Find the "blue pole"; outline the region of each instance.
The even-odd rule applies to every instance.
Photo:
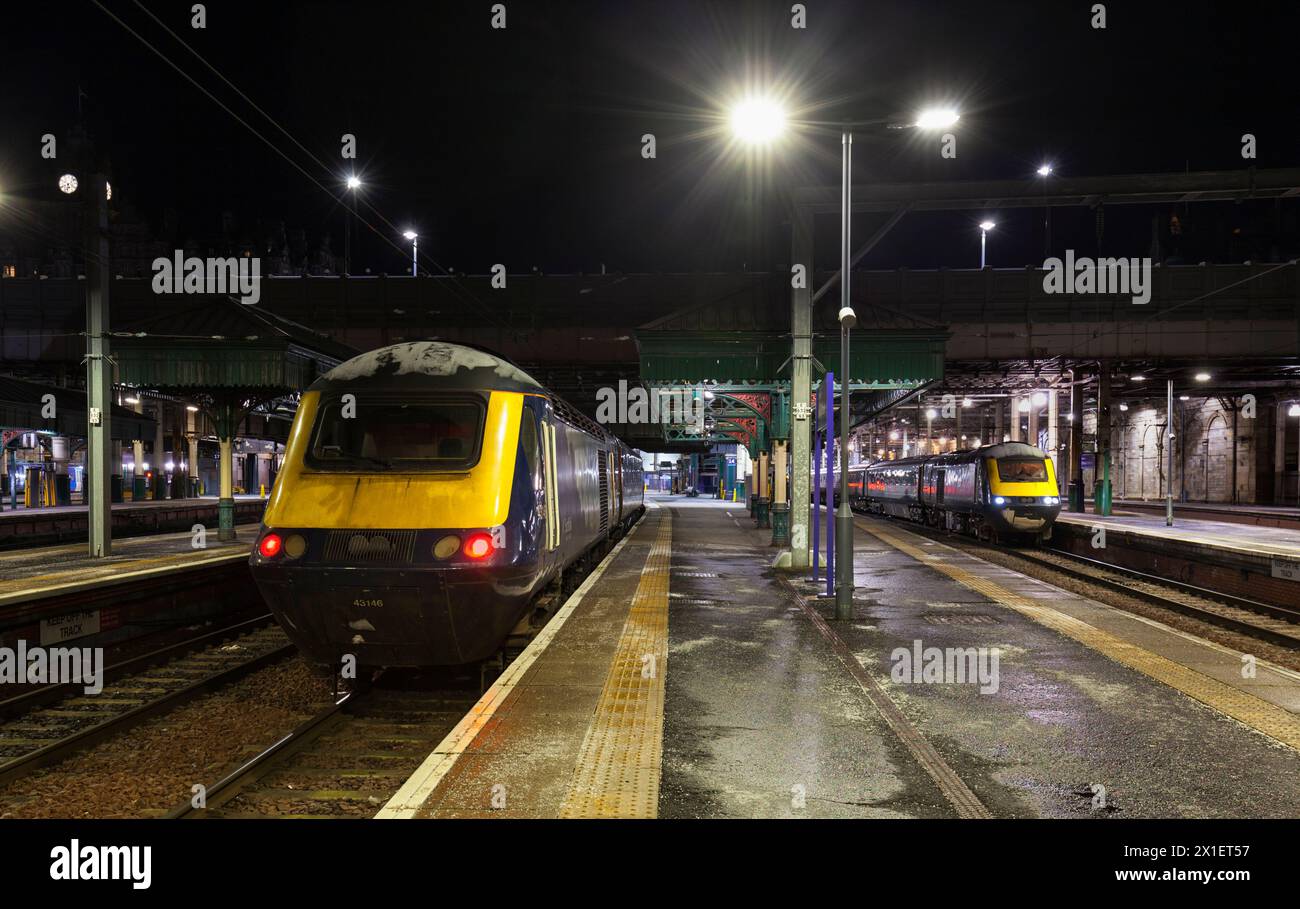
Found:
[[[817,429],[817,413],[814,411],[814,453],[813,457],[814,473],[814,480],[812,486],[814,517],[812,523],[812,569],[814,582],[819,581],[820,508],[821,474],[822,438]],[[821,395],[818,397],[818,410],[822,409]]]
[[[827,420],[824,452],[826,459],[826,494],[825,511],[827,523],[827,597],[835,596],[835,562],[834,487],[834,391],[835,379],[833,371],[826,374],[826,384]]]

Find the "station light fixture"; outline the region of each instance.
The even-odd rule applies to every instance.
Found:
[[[1039,176],[1046,177],[1050,175],[1053,171],[1052,165],[1045,163],[1039,166],[1036,171]]]
[[[996,226],[996,223],[990,220],[985,220],[979,223],[980,229],[985,232],[993,230]]]
[[[1140,382],[1145,381],[1145,376],[1140,374],[1136,374],[1131,376],[1131,380],[1135,382]]]
[[[350,175],[346,181],[347,188],[351,190],[357,190],[361,185],[361,181],[356,175]]]
[[[129,396],[124,398],[125,403],[134,405],[139,403],[139,397]]]
[[[890,431],[889,437],[891,441],[897,441],[899,438],[899,431]]]
[[[924,110],[918,115],[914,125],[920,129],[939,129],[948,128],[956,124],[961,117],[955,109],[943,107],[944,108],[932,108]]]
[[[936,409],[931,408],[926,411],[926,418],[932,420],[936,418],[938,414]]]
[[[964,398],[962,403],[962,407],[967,408],[973,406],[973,400],[968,397]]]
[[[1288,416],[1295,417],[1300,417],[1300,403],[1293,403],[1288,410]]]
[[[1119,406],[1120,411],[1125,412],[1129,410],[1129,405],[1125,403],[1121,403]]]
[[[72,194],[78,189],[78,181],[74,174],[68,173],[59,177],[58,182],[58,188],[65,194]]]
[[[1207,382],[1213,377],[1207,372],[1202,371],[1197,373],[1194,377],[1196,381],[1201,382]]]
[[[194,405],[187,405],[185,409],[189,412],[194,413],[199,411],[198,407]]]
[[[1182,401],[1187,401],[1191,398],[1187,395],[1180,395],[1179,400]]]
[[[753,145],[765,145],[776,139],[785,131],[786,115],[780,104],[772,99],[759,96],[750,96],[738,103],[731,112],[731,127],[734,135],[743,142]]]

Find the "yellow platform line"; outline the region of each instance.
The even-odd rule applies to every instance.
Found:
[[[375,816],[379,819],[409,819],[417,816],[494,715],[513,693],[531,667],[542,655],[564,625],[620,554],[629,541],[644,525],[639,521],[584,581],[520,654],[505,670]]]
[[[621,635],[593,719],[582,744],[575,770],[558,816],[565,818],[653,818],[657,816],[663,737],[666,663],[668,644],[668,599],[671,552],[671,513],[665,512],[648,556]]]
[[[1102,630],[1083,621],[1008,590],[995,582],[978,576],[956,565],[932,559],[933,554],[909,543],[891,533],[861,523],[864,529],[884,542],[992,600],[1046,627],[1073,639],[1111,659],[1179,691],[1289,747],[1300,751],[1300,717],[1280,707]],[[938,543],[952,553],[957,551]]]

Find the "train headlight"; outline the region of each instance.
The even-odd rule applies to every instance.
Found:
[[[1054,505],[1059,504],[1060,500],[1058,496],[1043,496],[1043,504]]]
[[[449,558],[459,550],[461,543],[461,539],[455,534],[442,537],[437,541],[433,548],[433,554],[436,559],[445,559]]]
[[[307,541],[301,534],[292,534],[284,539],[283,548],[284,554],[290,559],[296,559],[305,554],[307,547]]]
[[[995,496],[993,499],[993,503],[998,506],[1005,505],[1006,501],[1004,497],[1000,496]]]
[[[281,537],[274,533],[268,533],[261,540],[258,545],[258,552],[264,558],[270,559],[280,555],[283,547],[283,542]]]

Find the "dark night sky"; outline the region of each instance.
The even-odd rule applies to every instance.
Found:
[[[511,270],[734,270],[753,257],[760,267],[789,259],[774,197],[777,187],[838,180],[838,135],[804,133],[757,164],[737,156],[714,117],[745,81],[784,88],[804,119],[889,119],[941,100],[961,108],[956,161],[940,160],[936,137],[879,131],[856,144],[857,179],[963,179],[1027,176],[1046,157],[1065,175],[1241,168],[1240,135],[1258,136],[1260,168],[1300,164],[1294,4],[1111,2],[1106,30],[1091,29],[1089,2],[808,2],[808,29],[790,28],[790,2],[508,2],[508,29],[490,29],[490,2],[208,2],[208,29],[189,29],[190,0],[143,2],[340,176],[351,168],[338,154],[340,134],[356,133],[367,199],[396,227],[417,226],[425,249],[442,265],[480,274],[499,261]],[[0,190],[20,196],[47,196],[60,165],[38,158],[41,133],[64,135],[77,117],[77,86],[85,90],[96,142],[112,156],[115,191],[157,224],[165,205],[197,236],[216,225],[224,208],[246,222],[262,216],[342,238],[338,204],[189,84],[89,0],[7,4],[0,39]],[[913,217],[867,260],[876,267],[975,264],[978,214]],[[327,174],[211,74],[129,0],[103,3],[325,183]],[[1002,215],[990,264],[1022,265],[1041,257],[1041,212]],[[1109,214],[1109,251],[1146,254],[1150,211]],[[771,237],[767,256],[748,256],[744,228],[753,196],[765,202]],[[1092,250],[1092,217],[1083,211],[1059,215],[1060,235]],[[371,236],[356,259],[378,270],[400,270],[400,254]],[[649,131],[658,137],[658,159],[642,160],[639,137]],[[828,261],[837,251],[834,222],[824,225],[820,249]],[[402,245],[374,214],[365,217]]]

